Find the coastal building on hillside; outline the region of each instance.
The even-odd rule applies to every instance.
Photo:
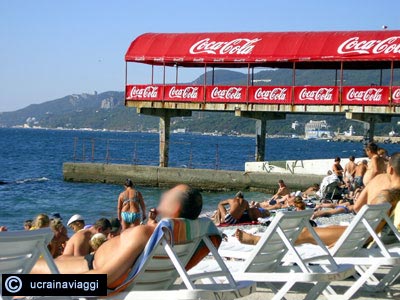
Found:
[[[332,137],[332,133],[329,129],[329,126],[326,121],[327,120],[317,121],[310,120],[309,122],[305,124],[305,139],[331,139]]]

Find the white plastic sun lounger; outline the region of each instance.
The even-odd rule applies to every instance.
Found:
[[[394,282],[400,275],[400,249],[384,245],[379,236],[375,230],[382,220],[386,221],[387,225],[391,228],[400,243],[400,234],[389,217],[387,213],[391,206],[389,203],[377,205],[365,205],[356,216],[334,246],[330,251],[338,263],[354,263],[357,273],[357,281],[345,293],[343,299],[349,299],[363,286],[369,290],[374,291],[379,291],[383,290]],[[391,269],[380,281],[374,274],[380,267],[386,267]],[[371,236],[377,247],[371,249],[362,248]]]
[[[355,275],[356,281],[344,294],[339,295],[331,288],[325,291],[326,296],[330,296],[334,299],[350,299],[362,287],[369,291],[381,291],[393,283],[400,275],[400,251],[399,247],[388,247],[383,244],[375,230],[381,221],[385,220],[390,227],[394,232],[400,242],[400,235],[387,214],[390,207],[389,203],[377,205],[365,205],[355,217],[336,243],[329,251],[332,255],[337,263],[350,263],[355,265],[356,273]],[[314,245],[307,244],[296,247],[297,251],[303,256],[307,257],[321,254],[320,248]],[[374,274],[381,267],[385,267],[391,270],[379,280]],[[376,245],[374,249],[363,248],[371,236]],[[293,256],[288,256],[284,258],[284,262],[294,262]]]
[[[237,280],[251,280],[262,283],[266,283],[276,295],[272,299],[282,299],[297,282],[311,283],[315,284],[306,297],[306,299],[316,299],[329,285],[333,281],[342,280],[354,275],[355,271],[353,265],[338,265],[310,225],[309,220],[313,211],[305,211],[301,212],[278,212],[256,246],[250,246],[246,248],[251,251],[242,252],[242,258],[245,261],[227,261],[226,263],[233,276]],[[318,257],[310,259],[303,259],[298,253],[294,246],[294,243],[304,228],[308,229],[317,241],[324,253]],[[195,269],[196,272],[202,271],[206,272],[215,271],[219,269],[216,263],[200,263]],[[295,258],[295,263],[286,265],[282,264],[282,259],[289,251]],[[317,259],[322,259],[327,261],[327,263],[321,264],[312,264]],[[274,283],[284,283],[280,290]],[[220,253],[224,256],[228,253],[222,250]]]
[[[45,260],[53,274],[59,274],[58,270],[50,253],[47,248],[47,246],[50,242],[53,236],[52,232],[49,228],[30,231],[0,232],[0,299],[12,299],[12,296],[1,296],[2,294],[1,290],[2,274],[28,274],[31,270],[41,255]]]
[[[237,299],[248,295],[256,290],[255,283],[250,281],[235,282],[214,245],[216,238],[220,241],[220,234],[210,219],[202,218],[194,221],[181,219],[165,219],[160,222],[141,256],[136,262],[124,283],[109,295],[115,299],[164,299]],[[217,272],[197,273],[188,274],[187,269],[192,258],[203,259],[208,252],[212,254],[221,270]],[[200,281],[205,278],[211,280],[215,277],[225,277],[227,283],[204,284]],[[200,249],[207,251],[198,256]]]

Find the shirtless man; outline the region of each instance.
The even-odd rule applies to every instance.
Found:
[[[354,190],[356,189],[364,186],[363,182],[363,178],[367,170],[368,163],[367,160],[363,160],[363,161],[357,164],[354,173],[354,180],[353,184],[354,186]]]
[[[364,176],[363,181],[364,185],[366,186],[373,178],[379,174],[385,173],[386,169],[386,163],[384,159],[378,155],[378,146],[374,143],[369,143],[366,148],[365,151],[370,161],[368,165],[367,171]]]
[[[279,187],[277,192],[271,198],[260,203],[254,202],[250,203],[252,207],[260,207],[268,210],[275,209],[279,208],[282,205],[280,204],[286,201],[285,197],[290,196],[290,191],[282,179],[281,178],[278,182]],[[278,200],[283,199],[280,201]]]
[[[77,257],[88,255],[91,251],[90,240],[94,234],[98,233],[102,233],[107,236],[110,231],[112,227],[108,219],[102,218],[97,220],[95,224],[91,227],[87,229],[83,229],[75,233],[68,241],[66,245],[63,253],[64,254],[60,256],[60,260],[61,259],[67,256],[79,256]]]
[[[350,181],[350,183],[353,183],[355,170],[356,166],[357,166],[355,162],[355,158],[354,156],[350,156],[349,158],[349,162],[345,165],[344,172],[345,177],[347,181]]]
[[[133,182],[129,179],[127,179],[124,185],[125,191],[120,194],[118,200],[117,210],[117,214],[118,218],[121,223],[123,230],[131,226],[136,226],[146,219],[146,208],[142,194],[138,191],[133,188]],[[142,214],[140,213],[140,209],[142,210]]]
[[[340,157],[336,157],[333,164],[332,169],[333,173],[337,176],[340,182],[344,182],[343,180],[344,170],[340,163],[341,161]]]
[[[244,198],[243,192],[238,192],[233,199],[228,199],[221,201],[218,205],[217,211],[215,215],[216,223],[219,224],[223,223],[232,224],[247,222],[251,221],[248,214],[249,204]],[[225,206],[229,204],[229,214]]]
[[[388,164],[386,173],[378,175],[370,181],[370,182],[362,192],[355,203],[353,209],[357,212],[361,209],[363,205],[368,204],[372,205],[390,202],[392,206],[392,210],[395,208],[400,199],[392,195],[397,195],[400,188],[400,152],[399,152],[392,155]],[[346,226],[338,226],[335,225],[331,226],[314,228],[316,232],[324,243],[329,247],[333,246],[346,229]],[[251,235],[241,230],[236,230],[236,236],[242,243],[255,245],[260,240],[259,236]],[[295,244],[311,243],[315,243],[315,241],[310,233],[305,229],[300,235]]]
[[[130,228],[124,231],[119,235],[107,241],[92,255],[76,257],[66,257],[63,259],[56,259],[55,262],[61,274],[107,274],[107,282],[108,286],[121,278],[132,266],[145,247],[156,226],[155,220],[150,220],[147,225],[143,225]],[[197,219],[202,209],[202,197],[200,193],[186,185],[179,185],[174,188],[164,193],[160,201],[157,211],[162,217],[169,218],[184,218],[193,220]],[[34,267],[31,274],[51,274],[45,261],[41,258]]]
[[[290,194],[290,191],[282,179],[281,178],[278,182],[279,188],[277,192],[271,199],[272,200],[276,200],[280,198]]]

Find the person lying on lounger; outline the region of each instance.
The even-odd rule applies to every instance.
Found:
[[[56,259],[55,262],[61,274],[107,274],[107,282],[108,286],[120,279],[131,267],[144,249],[156,226],[156,222],[154,218],[148,222],[148,224],[126,229],[119,235],[103,243],[94,254],[90,254],[86,256],[73,256]],[[179,185],[164,193],[160,201],[157,211],[163,218],[184,218],[193,220],[197,219],[202,209],[202,196],[200,192],[186,185]],[[41,258],[33,268],[31,274],[49,274],[51,273],[45,261]]]
[[[346,202],[338,204],[330,203],[324,203],[320,204],[315,207],[315,211],[311,219],[315,219],[321,217],[329,217],[333,215],[339,214],[350,213],[353,211],[353,204],[352,206],[349,202]]]
[[[260,202],[262,203],[252,201],[250,204],[250,207],[255,208],[259,208],[264,209],[269,211],[274,210],[287,208],[295,206],[294,205],[297,198],[297,202],[300,198],[301,202],[303,200],[301,196],[302,194],[299,190],[298,192],[294,192],[286,195],[281,198],[272,204],[269,204],[272,202]]]
[[[387,172],[374,177],[361,193],[354,205],[354,211],[358,212],[364,204],[374,205],[387,202],[391,204],[392,207],[389,213],[389,216],[396,207],[400,199],[400,154],[399,152],[392,155],[387,166]],[[332,225],[334,226],[320,227],[314,229],[324,243],[327,247],[332,247],[347,228],[346,226],[342,226]],[[251,235],[241,230],[237,230],[235,234],[239,241],[245,244],[251,244],[256,245],[260,238],[259,236]],[[295,244],[311,243],[315,243],[315,241],[311,234],[305,229],[300,235]],[[381,232],[385,224],[380,224],[377,229],[377,232]]]

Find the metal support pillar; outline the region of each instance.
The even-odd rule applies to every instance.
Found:
[[[377,114],[367,114],[357,113],[347,112],[346,115],[346,119],[352,120],[363,123],[364,133],[364,144],[367,144],[374,141],[375,124],[378,123],[390,123],[391,121],[391,116],[389,115]]]
[[[170,130],[170,124],[171,118],[176,117],[189,117],[192,115],[192,111],[186,110],[173,110],[167,109],[145,108],[138,108],[137,111],[140,114],[150,115],[153,116],[157,116],[160,118],[159,129],[159,142],[160,140],[159,149],[159,167],[168,167],[169,159],[169,152]]]
[[[235,112],[235,116],[249,118],[256,119],[256,140],[255,161],[265,161],[266,137],[267,120],[280,120],[286,118],[286,114],[282,113],[264,112],[254,112],[242,111],[238,109]]]
[[[255,160],[258,161],[263,161],[265,160],[265,156],[266,136],[266,130],[267,120],[265,119],[257,119],[256,122],[256,141]]]
[[[171,118],[168,113],[165,113],[164,116],[160,116],[159,131],[159,166],[162,167],[168,167],[169,157],[169,152],[170,130],[170,122]]]
[[[370,122],[363,122],[364,136],[364,143],[365,145],[369,143],[374,141],[375,124],[375,120],[371,120]]]

